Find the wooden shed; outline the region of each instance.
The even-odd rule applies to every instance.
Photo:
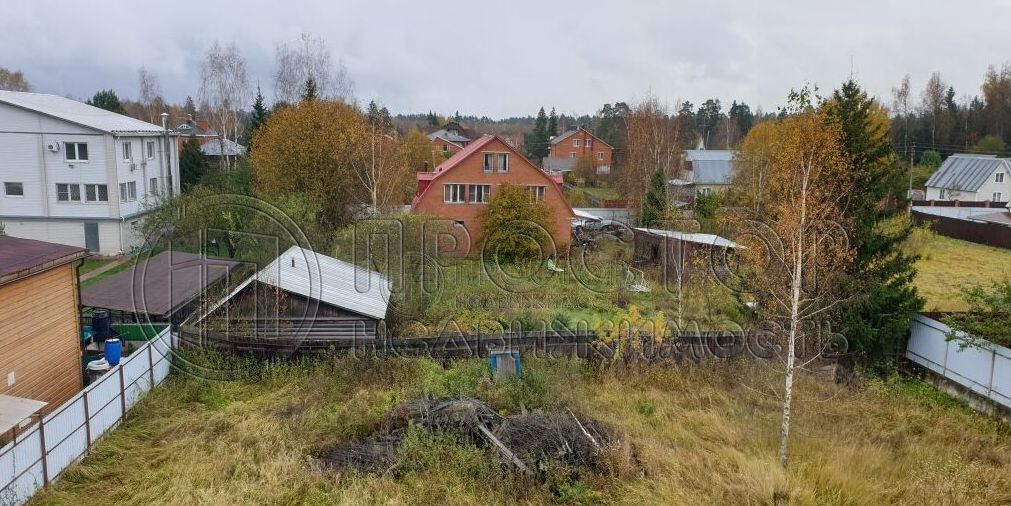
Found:
[[[0,236],[0,394],[48,403],[48,408],[59,406],[83,388],[82,354],[79,313],[78,277],[76,271],[77,261],[88,255],[87,249],[33,240]]]
[[[240,284],[227,296],[207,309],[204,315],[196,319],[205,330],[237,336],[284,340],[346,340],[367,341],[376,339],[382,321],[386,318],[390,296],[390,281],[382,274],[309,250],[293,246],[268,265]]]
[[[730,240],[714,234],[692,233],[646,228],[634,228],[634,262],[638,265],[660,265],[668,275],[683,276],[698,268],[726,268],[726,261],[731,254],[742,247]]]

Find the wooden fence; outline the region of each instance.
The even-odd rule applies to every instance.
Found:
[[[1011,249],[1011,227],[993,223],[986,223],[929,214],[913,210],[912,215],[914,222],[918,225],[926,223],[937,233],[944,236],[971,242],[1000,248]]]
[[[575,357],[593,361],[614,358],[617,352],[626,360],[644,359],[651,361],[698,361],[710,358],[730,358],[734,357],[767,358],[781,355],[782,351],[777,343],[763,335],[746,332],[683,332],[658,344],[647,334],[636,334],[629,338],[604,345],[593,331],[547,330],[482,334],[449,333],[432,336],[402,338],[360,337],[333,339],[253,337],[232,332],[220,332],[192,326],[178,328],[179,345],[214,349],[230,353],[270,358],[296,357],[333,351],[380,356],[425,356],[433,358],[487,358],[490,351],[507,349],[538,357]]]

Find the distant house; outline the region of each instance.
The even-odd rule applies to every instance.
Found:
[[[563,133],[553,138],[550,142],[550,155],[542,160],[542,164],[545,170],[554,173],[563,173],[573,170],[578,160],[584,158],[590,160],[599,175],[610,173],[613,157],[613,147],[606,143],[587,129],[580,127],[574,127]]]
[[[466,136],[465,131],[457,122],[449,122],[444,127],[429,134],[428,137],[433,144],[434,149],[442,153],[447,157],[463,149],[471,142],[470,138]]]
[[[696,149],[694,150],[686,150],[683,157],[685,163],[683,176],[670,182],[674,185],[685,187],[696,195],[708,195],[714,193],[721,193],[727,190],[731,183],[733,172],[733,159],[735,152],[731,150],[716,150]]]
[[[379,273],[294,245],[265,267],[241,283],[224,298],[209,308],[207,315],[197,319],[211,328],[242,332],[264,338],[334,340],[375,339],[379,330],[379,324],[386,319],[391,291],[390,279]]]
[[[483,234],[483,224],[480,217],[481,213],[503,183],[527,187],[530,192],[531,200],[546,203],[554,213],[554,223],[549,231],[556,245],[568,244],[571,233],[570,221],[574,214],[563,194],[561,176],[548,174],[533,164],[511,145],[498,136],[483,135],[430,172],[418,172],[418,191],[413,201],[412,212],[442,217],[453,222],[459,235],[457,253],[470,253]]]
[[[1011,199],[1011,160],[988,155],[955,154],[947,158],[926,183],[926,200],[947,200],[1005,202]]]
[[[207,159],[213,163],[219,162],[222,156],[233,159],[246,154],[247,147],[223,137],[210,126],[209,122],[202,120],[194,120],[191,116],[186,122],[180,125],[174,130],[178,135],[178,149],[182,150],[184,143],[190,138],[196,138],[200,146],[201,152]]]
[[[178,151],[169,147],[175,144],[175,135],[158,126],[59,96],[0,90],[0,182],[3,186],[0,196],[0,219],[9,235],[86,248],[96,253],[113,254],[124,252],[144,242],[136,226],[145,214],[144,202],[159,194],[179,192]]]
[[[76,263],[88,254],[84,248],[0,235],[0,394],[46,402],[50,408],[58,406],[76,394],[83,386],[82,356]]]

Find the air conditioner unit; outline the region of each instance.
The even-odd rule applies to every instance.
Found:
[[[61,143],[59,142],[52,142],[47,144],[47,149],[52,152],[54,153],[59,152],[61,147]]]

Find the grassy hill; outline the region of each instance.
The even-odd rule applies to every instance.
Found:
[[[926,229],[917,229],[907,241],[906,251],[918,253],[921,257],[916,266],[918,271],[915,283],[919,291],[927,300],[925,311],[958,311],[968,309],[960,295],[960,287],[978,284],[988,286],[995,281],[1011,277],[1011,250],[991,247],[941,236]]]

